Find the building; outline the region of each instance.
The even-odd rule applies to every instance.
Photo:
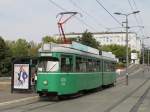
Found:
[[[92,33],[93,37],[99,42],[100,42],[101,45],[110,45],[112,44],[121,45],[125,46],[126,44],[126,32],[96,32]],[[140,54],[141,52],[142,46],[142,42],[140,38],[136,36],[138,35],[134,32],[129,32],[128,35],[128,45],[131,49],[131,51],[135,50],[139,52]],[[82,35],[82,33],[69,33],[65,34],[66,36],[66,38],[78,38],[75,40],[78,40]],[[131,63],[139,64],[139,58],[134,59],[133,60],[131,56]],[[58,38],[58,35],[55,35],[56,38]]]
[[[126,45],[126,32],[94,32],[96,33],[92,33],[94,38],[99,42],[100,42],[101,45],[109,45],[113,44],[122,45]],[[142,44],[140,39],[135,32],[129,32],[128,36],[129,42],[128,40],[129,47],[132,49],[130,50],[135,50],[140,52],[142,48]],[[78,38],[82,36],[82,33],[67,33],[66,36],[66,38]],[[58,38],[58,35],[57,36]]]

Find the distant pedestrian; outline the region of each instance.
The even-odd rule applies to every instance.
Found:
[[[36,90],[37,80],[37,74],[33,75],[35,76],[34,79],[35,84],[35,88]]]
[[[144,68],[143,70],[143,75],[144,73]]]

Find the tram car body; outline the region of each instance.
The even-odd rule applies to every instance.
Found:
[[[108,57],[100,55],[98,50],[75,42],[73,42],[73,44],[66,45],[62,44],[58,45],[59,44],[45,44],[39,51],[39,59],[37,77],[37,87],[36,85],[37,92],[40,96],[45,95],[58,95],[56,96],[62,95],[66,95],[78,93],[78,92],[86,90],[90,90],[96,88],[102,87],[103,85],[107,85],[114,84],[116,80],[116,76],[115,67],[116,59],[113,57]]]

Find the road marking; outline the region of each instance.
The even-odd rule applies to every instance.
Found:
[[[11,84],[11,82],[0,82],[0,84]]]
[[[38,98],[40,96],[32,96],[34,97],[29,97],[16,100],[8,101],[9,102],[4,102],[0,103],[0,106],[4,106],[10,104],[21,102],[29,100],[33,100]]]

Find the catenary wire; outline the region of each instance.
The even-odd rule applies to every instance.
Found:
[[[91,29],[95,31],[96,30],[97,32],[97,29],[96,29],[92,26],[88,24],[81,19],[75,16],[75,17],[78,21],[86,26]],[[58,8],[64,11],[68,11],[66,9],[62,7],[58,4],[52,0],[47,0]]]
[[[144,26],[143,23],[143,22],[140,12],[139,15],[140,23],[138,24],[142,24],[140,25]],[[139,28],[144,37],[145,37],[145,30],[143,28]],[[137,11],[138,8],[136,3],[135,0],[132,0],[135,8]]]
[[[101,0],[96,0],[96,1],[108,14],[121,26],[123,25],[109,12],[100,1]]]
[[[78,5],[75,1],[71,0],[69,0],[71,4],[75,6],[76,8],[80,10],[88,16],[89,16],[89,17],[92,21],[97,22],[100,27],[102,27],[107,30],[109,28],[104,25],[105,24],[100,23],[98,19],[86,11]]]

